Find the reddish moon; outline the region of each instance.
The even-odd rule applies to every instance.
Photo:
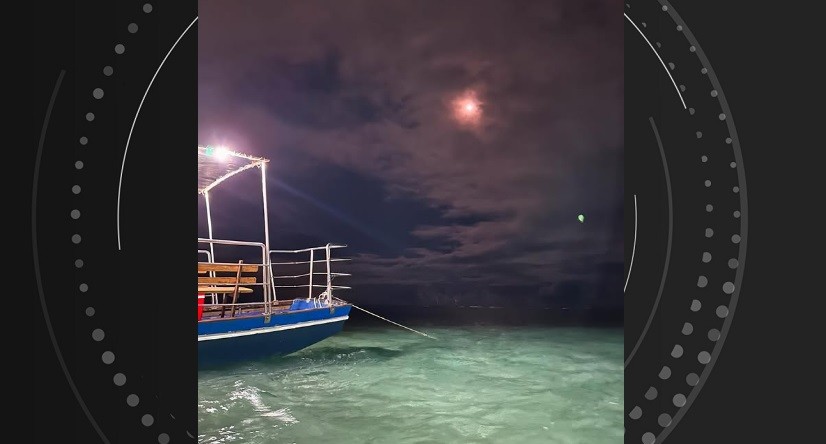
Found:
[[[467,93],[453,100],[453,113],[455,118],[460,122],[466,124],[474,124],[479,122],[482,110],[480,101],[477,98],[474,93]]]

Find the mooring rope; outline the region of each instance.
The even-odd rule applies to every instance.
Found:
[[[390,323],[397,326],[413,332],[431,339],[437,340],[436,338],[427,334],[405,326],[371,312],[352,303],[341,299],[335,296],[334,299],[347,304],[368,314]]]

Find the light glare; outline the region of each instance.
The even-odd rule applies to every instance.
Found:
[[[218,146],[220,147],[215,148],[214,154],[215,158],[221,161],[224,161],[228,159],[230,154],[228,149],[222,146]]]

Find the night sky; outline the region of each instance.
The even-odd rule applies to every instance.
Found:
[[[355,260],[346,269],[355,275],[344,283],[356,288],[341,296],[367,304],[503,306],[521,303],[542,307],[621,307],[623,299],[623,52],[622,3],[617,1],[306,1],[199,1],[199,144],[221,145],[271,159],[269,173],[271,239],[274,248],[298,248],[334,242],[349,244],[345,254]],[[215,237],[261,240],[260,187],[255,173],[231,179],[212,194]],[[201,236],[205,235],[205,218],[201,212]]]

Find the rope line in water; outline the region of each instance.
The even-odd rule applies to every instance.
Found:
[[[378,315],[358,306],[349,302],[343,300],[339,298],[335,297],[334,299],[347,304],[368,314],[390,323],[397,326],[413,332],[431,339],[437,340],[436,338],[431,336],[427,334],[405,326]]]

